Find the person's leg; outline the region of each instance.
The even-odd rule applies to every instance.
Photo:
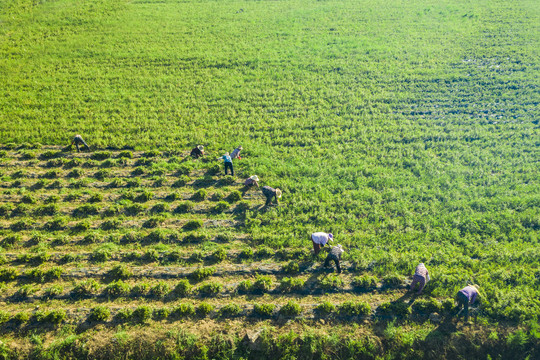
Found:
[[[77,147],[77,152],[80,152],[79,142],[77,141],[75,141],[76,149]]]
[[[413,279],[410,286],[410,291],[414,290],[414,289],[416,285],[419,281],[418,282],[418,278],[417,276],[413,276]]]
[[[313,241],[312,239],[314,251],[315,256],[316,255],[320,252],[321,249],[320,244],[318,244],[314,242]]]
[[[90,148],[86,142],[82,139],[81,140],[82,144],[84,145],[87,150],[90,150]]]
[[[458,316],[462,309],[465,309],[465,306],[468,305],[468,300],[466,296],[463,293],[459,292],[458,293],[456,298],[458,305],[457,307],[458,313],[457,312]]]
[[[234,171],[233,164],[232,163],[228,163],[230,164],[231,175],[234,176]]]
[[[465,321],[468,321],[469,317],[468,311],[469,309],[469,301],[467,300],[464,304],[464,311]]]
[[[326,258],[323,266],[326,267],[328,267],[330,264],[330,258],[328,255]]]
[[[425,286],[426,282],[425,283],[425,278],[422,277],[419,279],[420,287],[417,293],[420,294]]]
[[[271,202],[272,197],[270,196],[266,196],[266,204],[264,205],[268,206],[272,203]]]
[[[224,169],[225,175],[227,175],[228,167],[228,163],[226,162],[224,162]]]
[[[339,273],[340,275],[341,271],[340,263],[339,259],[334,258],[333,260],[334,260],[336,267],[338,275]]]

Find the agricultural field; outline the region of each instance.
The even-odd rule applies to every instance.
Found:
[[[0,358],[174,359],[311,359],[470,358],[531,359],[540,357],[540,125],[540,4],[536,1],[382,1],[360,0],[288,1],[0,0],[0,289]],[[313,256],[309,234],[316,231],[332,232],[345,249],[342,275],[322,266],[326,253]],[[479,285],[481,298],[468,323],[455,317],[455,292],[470,283]],[[279,205],[265,206],[261,190],[243,187],[243,180],[254,173],[267,185],[284,190]],[[419,297],[406,291],[417,263],[426,263],[432,279]],[[225,176],[219,156],[242,144],[242,159],[235,161],[235,176]],[[80,153],[64,148],[78,132],[92,147]],[[188,156],[191,147],[203,143],[208,155],[195,161]]]

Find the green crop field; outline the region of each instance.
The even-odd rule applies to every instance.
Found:
[[[540,2],[532,0],[321,0],[261,1],[151,0],[0,0],[0,358],[76,359],[415,359],[424,358],[531,359],[540,358]],[[331,232],[345,249],[342,275],[322,266],[327,252],[314,257],[308,234],[318,231]],[[481,296],[468,323],[456,316],[454,295],[467,284],[478,284]],[[243,180],[254,173],[267,185],[284,190],[278,206],[265,206],[261,190],[244,188]],[[432,279],[419,297],[406,291],[419,261],[427,265]],[[219,156],[242,144],[242,159],[234,161],[236,176],[225,176]],[[91,145],[91,151],[77,153],[64,148],[79,133]],[[192,161],[188,150],[203,143],[208,156]]]

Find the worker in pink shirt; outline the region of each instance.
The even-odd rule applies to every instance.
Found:
[[[310,238],[313,244],[314,254],[317,255],[321,250],[321,248],[325,246],[329,241],[333,241],[333,234],[329,233],[320,232],[316,232],[311,234]]]

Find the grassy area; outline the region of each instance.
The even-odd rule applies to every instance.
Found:
[[[404,298],[406,281],[420,260],[433,274],[422,301],[435,300],[451,326],[430,330],[448,339],[463,330],[471,344],[482,340],[481,356],[499,347],[534,357],[530,349],[538,344],[534,324],[540,314],[540,269],[538,239],[540,229],[539,30],[540,7],[536,1],[290,1],[54,1],[0,0],[0,125],[1,227],[3,307],[10,317],[21,311],[67,309],[60,327],[47,328],[34,313],[21,329],[6,319],[2,335],[25,348],[38,346],[28,335],[41,327],[43,342],[69,333],[106,343],[126,329],[130,335],[141,326],[114,317],[119,310],[147,306],[172,310],[179,304],[208,302],[216,307],[203,320],[214,325],[197,329],[197,321],[171,317],[171,324],[186,320],[201,339],[190,342],[202,346],[215,329],[228,329],[218,309],[236,303],[242,310],[229,334],[241,337],[242,322],[256,328],[266,321],[275,343],[305,343],[308,332],[321,330],[332,344],[331,328],[343,322],[338,307],[350,300],[370,304],[370,314],[354,320],[368,340],[356,348],[428,358],[437,337],[424,335],[428,314],[414,314],[414,303]],[[310,257],[308,235],[312,231],[331,231],[346,250],[343,275],[337,278],[320,269],[321,260]],[[480,285],[483,297],[474,328],[461,328],[444,310],[444,304],[469,282]],[[243,190],[240,179],[256,173],[264,184],[284,189],[280,207],[264,208],[261,192]],[[215,157],[242,144],[244,158],[236,163],[239,178],[225,178],[217,173]],[[377,317],[380,304],[396,300],[412,309],[394,327]],[[76,132],[82,134],[95,151],[78,155],[59,151]],[[92,309],[100,303],[113,314],[100,327],[81,330]],[[281,325],[279,310],[292,299],[300,305],[304,319]],[[188,149],[201,142],[211,155],[204,161],[182,161]],[[256,303],[277,305],[269,319],[258,319],[253,310]],[[256,282],[258,273],[272,281],[263,291],[246,288],[246,281]],[[160,321],[152,320],[140,329],[168,337]],[[189,280],[192,290],[181,297],[173,291],[181,278]],[[365,290],[354,286],[357,276],[370,277],[377,285]],[[327,300],[337,308],[321,318],[314,309]],[[223,286],[210,297],[198,288],[207,283]],[[415,336],[399,335],[399,346],[389,340],[401,326]],[[110,272],[117,266],[128,272],[121,284]],[[213,268],[214,272],[198,282],[195,270]],[[76,297],[79,282],[95,280]],[[232,192],[241,191],[242,201],[229,201]],[[449,357],[467,350],[463,347],[445,354]],[[241,338],[227,342],[241,349]],[[203,200],[195,195],[201,188],[207,193]],[[286,338],[291,325],[296,334]]]

